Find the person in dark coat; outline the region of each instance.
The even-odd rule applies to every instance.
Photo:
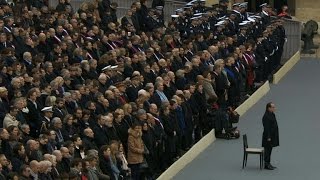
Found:
[[[63,147],[60,149],[61,155],[62,153],[62,157],[61,161],[57,162],[57,166],[56,166],[59,173],[61,174],[65,173],[69,173],[70,171],[70,162],[71,164],[70,160],[71,156],[68,149],[69,148]]]
[[[0,141],[1,139],[0,148],[0,153],[5,155],[8,159],[11,159],[12,157],[12,149],[9,143],[9,134],[7,130],[3,128],[0,128]]]
[[[94,134],[94,140],[98,147],[101,147],[103,145],[108,144],[109,141],[108,137],[106,133],[106,128],[105,124],[106,118],[105,116],[99,115],[97,118],[97,122],[98,124],[93,128]]]
[[[33,137],[38,137],[40,128],[41,127],[40,114],[40,109],[38,104],[36,101],[37,97],[37,93],[35,88],[31,88],[33,89],[30,89],[27,95],[28,98],[27,103],[27,107],[29,110],[29,112],[26,117],[27,121],[31,128],[31,130],[30,135]]]
[[[176,119],[173,115],[173,113],[170,113],[170,107],[168,106],[163,106],[160,113],[160,119],[162,120],[164,128],[164,130],[167,136],[165,148],[166,159],[166,163],[169,165],[170,165],[174,162],[174,158],[177,158],[178,153],[176,144],[178,143],[178,139],[179,127],[178,123]]]
[[[96,144],[94,140],[94,133],[92,129],[91,128],[87,128],[85,129],[84,130],[84,135],[82,139],[82,146],[83,146],[85,151],[93,149],[98,150],[98,146]]]
[[[205,134],[203,134],[203,129],[205,129],[206,125],[206,119],[207,105],[206,101],[205,94],[203,91],[203,87],[201,83],[198,83],[196,86],[196,90],[194,94],[193,93],[193,97],[195,101],[195,107],[196,107],[199,114],[198,115],[198,120],[195,124],[195,141],[199,141]]]
[[[275,114],[274,115],[275,110],[275,106],[274,103],[270,102],[266,105],[266,110],[262,120],[264,129],[263,133],[262,144],[263,148],[264,146],[265,154],[264,160],[265,162],[265,169],[272,170],[276,168],[270,164],[271,155],[273,147],[275,147],[279,146],[279,133],[278,126]]]
[[[26,163],[27,163],[26,158],[28,156],[26,156],[24,147],[22,143],[17,143],[17,144],[13,146],[13,148],[12,153],[13,151],[13,156],[11,160],[12,168],[13,171],[17,172],[19,171],[21,166]]]

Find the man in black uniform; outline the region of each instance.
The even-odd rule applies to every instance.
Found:
[[[265,169],[272,170],[276,168],[270,164],[271,155],[273,147],[275,147],[279,146],[279,134],[277,121],[274,113],[275,111],[275,107],[274,103],[270,102],[266,105],[266,110],[262,120],[264,129],[263,133],[262,144],[265,150],[265,155],[264,159],[265,163]]]
[[[258,37],[255,52],[256,62],[259,68],[255,69],[256,75],[256,82],[260,82],[259,83],[265,80],[267,75],[266,68],[266,64],[268,59],[267,54],[264,48],[264,46],[262,42],[263,41],[263,37]]]
[[[260,14],[261,18],[262,18],[261,21],[262,19],[263,31],[271,22],[271,18],[269,14],[270,10],[271,7],[266,3],[263,4],[259,6],[263,9],[262,10]]]
[[[219,16],[221,17],[227,15],[228,6],[229,4],[229,0],[219,0],[219,11],[220,9]]]
[[[242,16],[240,12],[240,3],[236,3],[232,5],[232,13],[236,15],[235,20],[233,20],[237,23],[239,23],[243,21],[242,18]]]
[[[243,21],[247,20],[249,16],[249,13],[247,11],[248,2],[243,2],[245,3],[241,3],[240,6],[239,4],[241,16],[242,20]]]
[[[202,18],[199,16],[195,16],[197,17],[192,17],[191,19],[191,23],[187,28],[187,32],[188,36],[195,35],[196,32],[197,34],[200,30],[200,26],[199,28],[198,23],[199,18]]]

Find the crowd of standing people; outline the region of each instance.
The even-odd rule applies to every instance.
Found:
[[[78,10],[72,8],[69,0],[60,0],[56,8],[49,8],[47,0],[16,0],[12,5],[1,0],[0,7],[0,179],[32,179],[36,180],[71,179],[77,180],[120,179],[154,179],[178,159],[206,134],[212,129],[212,117],[208,118],[208,113],[217,110],[225,111],[236,108],[264,82],[280,64],[283,47],[286,38],[282,19],[270,17],[271,7],[263,3],[261,13],[254,14],[246,11],[247,3],[236,3],[228,10],[229,0],[220,0],[218,5],[206,7],[203,0],[188,2],[185,7],[176,10],[171,21],[165,23],[163,14],[164,0],[153,1],[151,9],[146,6],[146,0],[135,1],[123,17],[117,17],[117,3],[106,0],[97,0],[83,3]]]

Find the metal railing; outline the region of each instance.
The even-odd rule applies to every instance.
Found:
[[[287,41],[284,45],[284,48],[282,58],[284,60],[286,60],[292,57],[295,53],[301,49],[301,22],[292,20],[285,20],[284,23],[284,27],[286,31]]]

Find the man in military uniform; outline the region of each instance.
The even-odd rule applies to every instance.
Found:
[[[276,56],[275,68],[278,68],[280,64],[281,59],[283,51],[284,44],[286,41],[285,28],[284,30],[283,24],[283,20],[278,20],[276,24],[274,25],[276,26],[275,31],[277,34],[278,45],[277,47],[278,49],[275,56]]]
[[[206,5],[205,7],[206,0],[198,0],[199,5],[198,6],[198,13],[204,13],[206,10]]]
[[[230,14],[228,19],[229,21],[227,28],[229,29],[229,33],[225,35],[232,36],[234,35],[237,34],[239,27],[237,22],[236,21],[237,15],[235,13],[231,13],[233,14]]]
[[[40,133],[43,133],[47,131],[50,127],[51,122],[53,115],[53,110],[52,106],[48,107],[44,107],[41,111],[43,114],[41,115],[41,119],[42,125],[41,123]]]
[[[150,32],[157,28],[161,26],[161,23],[156,14],[155,10],[151,9],[152,10],[149,10],[148,16],[146,18],[145,27],[146,25],[146,30]]]
[[[216,40],[219,40],[221,36],[225,35],[224,34],[223,30],[225,29],[225,26],[223,22],[221,23],[220,24],[219,22],[215,25],[216,29],[213,33],[214,38],[213,36],[213,38]]]
[[[237,36],[237,46],[243,45],[247,40],[247,28],[244,23],[242,26],[240,22],[240,31]]]
[[[232,14],[236,15],[235,19],[233,20],[237,23],[239,23],[243,21],[242,18],[242,16],[240,12],[240,3],[236,3],[232,5]]]
[[[240,9],[241,16],[242,20],[243,21],[247,20],[249,16],[249,12],[248,14],[247,9],[248,2],[243,2],[245,3],[242,3],[239,5]]]
[[[190,18],[191,22],[191,23],[187,28],[187,32],[188,36],[195,35],[194,33],[196,33],[200,31],[200,29],[198,25],[198,20],[200,17],[201,16],[198,16]]]
[[[202,18],[202,26],[201,24],[204,33],[206,33],[211,32],[211,31],[213,28],[214,27],[210,25],[212,24],[209,22],[209,17],[207,13],[205,13],[203,14],[201,20]]]
[[[263,4],[259,6],[263,9],[262,10],[260,14],[263,27],[263,29],[265,29],[267,25],[268,26],[271,22],[271,18],[269,14],[270,12],[270,6],[266,3]]]
[[[264,46],[265,51],[268,58],[268,60],[266,62],[266,71],[265,78],[269,78],[267,77],[271,74],[274,61],[274,55],[276,47],[276,43],[273,39],[272,34],[271,27],[268,27],[263,33],[264,40],[262,42]]]
[[[218,11],[213,8],[211,8],[207,10],[208,20],[209,24],[210,22],[210,27],[214,27],[214,26],[218,21]]]
[[[219,12],[219,16],[222,17],[227,15],[227,12],[229,4],[229,0],[219,0],[219,5],[218,7],[220,11]]]
[[[265,67],[268,60],[268,58],[262,42],[263,41],[263,37],[261,36],[262,37],[258,37],[257,41],[256,48],[255,52],[256,62],[258,66],[258,68],[256,70],[256,81],[260,83],[261,82],[266,79],[266,71],[265,73],[266,68]]]

